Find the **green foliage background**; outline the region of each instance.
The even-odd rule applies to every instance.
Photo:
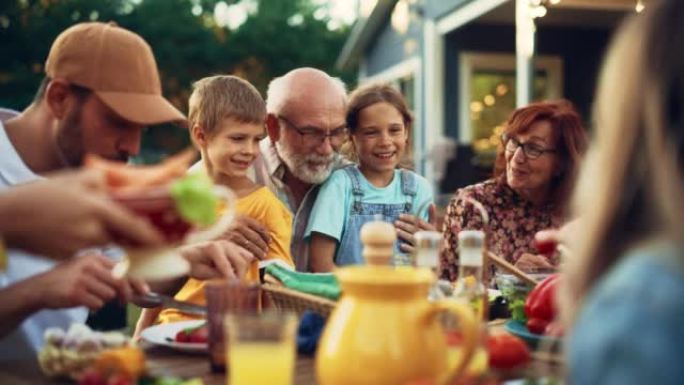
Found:
[[[316,67],[343,79],[351,86],[355,79],[355,71],[340,73],[334,70],[334,62],[349,33],[350,26],[330,31],[327,26],[329,19],[313,17],[316,10],[321,7],[310,0],[258,0],[257,11],[249,16],[241,26],[234,30],[217,25],[213,16],[213,9],[220,0],[17,0],[0,2],[0,101],[0,106],[21,110],[29,104],[43,76],[43,66],[52,42],[61,31],[76,23],[89,20],[112,21],[141,35],[152,47],[161,73],[164,95],[182,111],[187,111],[187,102],[192,82],[202,77],[215,74],[234,74],[249,80],[265,95],[267,84],[274,77],[300,66]],[[189,144],[187,132],[180,128],[167,125],[149,128],[145,135],[139,161],[148,162],[154,161]],[[302,22],[295,25],[287,22],[295,15],[301,15]],[[231,0],[224,3],[231,4],[237,1]]]

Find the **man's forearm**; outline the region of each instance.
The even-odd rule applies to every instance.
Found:
[[[34,313],[41,309],[40,295],[36,287],[30,284],[33,280],[29,279],[16,283],[0,290],[0,338],[4,337],[12,331],[28,317]]]

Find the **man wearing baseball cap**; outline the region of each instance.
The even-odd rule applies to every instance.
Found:
[[[0,191],[15,185],[37,180],[47,173],[81,165],[84,154],[94,153],[109,159],[125,161],[139,152],[142,131],[146,125],[168,122],[184,122],[186,117],[163,98],[158,70],[151,48],[141,37],[112,23],[81,23],[73,26],[62,32],[53,43],[45,65],[46,75],[31,105],[16,116],[0,123]],[[30,297],[15,299],[14,304],[22,304],[24,322],[8,336],[0,337],[0,359],[31,356],[41,347],[43,330],[52,326],[67,329],[72,322],[84,323],[87,315],[86,305],[93,309],[117,296],[128,296],[121,292],[130,289],[111,277],[112,262],[100,255],[82,256],[58,265],[51,259],[10,249],[8,269],[0,273],[0,289],[5,289],[20,281],[25,286],[31,282],[36,289]]]

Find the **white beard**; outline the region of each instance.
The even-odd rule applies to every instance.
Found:
[[[333,165],[339,155],[335,152],[329,156],[323,156],[315,154],[298,154],[292,151],[288,145],[282,143],[282,141],[276,141],[275,146],[278,154],[293,175],[305,183],[316,184],[321,184],[328,178],[332,170]],[[326,163],[326,167],[319,167],[315,169],[311,167],[309,162],[320,163]]]

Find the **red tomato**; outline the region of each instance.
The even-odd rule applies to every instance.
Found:
[[[176,334],[175,339],[175,341],[181,343],[185,343],[189,342],[189,335],[187,331],[188,330],[181,330]]]
[[[500,334],[490,335],[487,340],[487,344],[489,355],[489,362],[490,366],[499,369],[512,369],[524,365],[529,361],[530,353],[528,346],[520,339],[508,333],[498,333]]]
[[[200,327],[192,330],[189,334],[189,341],[187,342],[196,343],[207,343],[208,341],[208,325],[204,325]]]

